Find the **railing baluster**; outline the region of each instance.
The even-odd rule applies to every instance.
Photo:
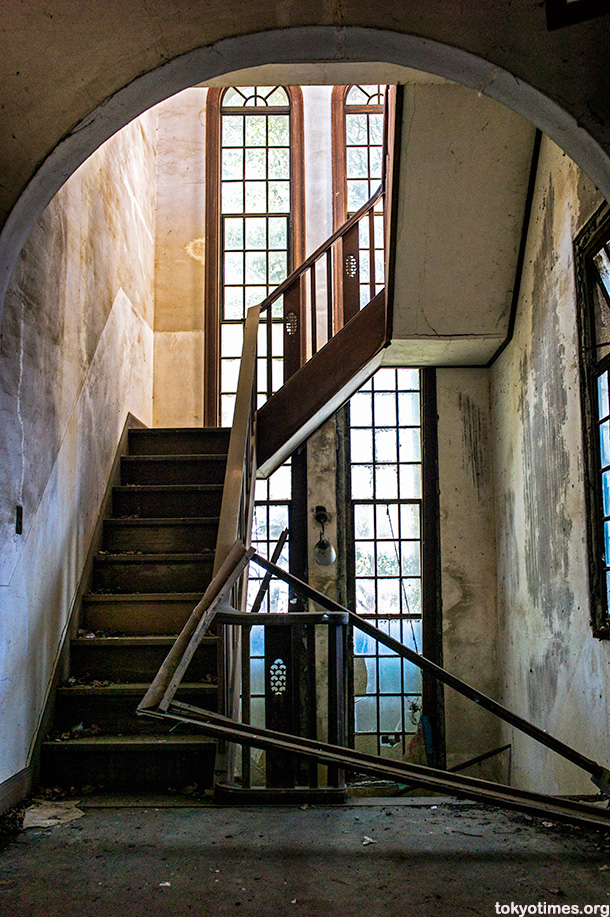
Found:
[[[327,325],[327,342],[333,337],[334,321],[333,309],[334,305],[333,299],[332,266],[332,257],[331,250],[326,251],[326,281]]]
[[[317,316],[316,293],[316,264],[314,263],[311,267],[309,272],[310,286],[310,300],[311,322],[311,332],[312,354],[317,353]]]
[[[375,263],[375,237],[374,233],[375,229],[374,222],[374,210],[370,210],[368,215],[369,225],[369,299],[373,299],[375,295],[376,280]]]
[[[273,306],[267,312],[266,317],[267,325],[266,330],[267,352],[267,399],[269,399],[273,392],[273,366],[272,359],[273,355],[272,350],[272,331],[273,327],[272,322],[272,312]]]

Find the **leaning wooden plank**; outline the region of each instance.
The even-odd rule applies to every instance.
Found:
[[[159,707],[185,655],[194,636],[197,635],[199,642],[211,624],[216,609],[214,604],[217,599],[225,594],[239,577],[253,554],[253,549],[247,549],[240,541],[236,541],[218,572],[211,581],[203,597],[194,609],[164,661],[139,706],[138,711]]]

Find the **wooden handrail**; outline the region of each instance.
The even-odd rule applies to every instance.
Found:
[[[357,224],[362,217],[369,212],[383,195],[385,190],[383,181],[379,187],[365,204],[330,236],[277,287],[259,306],[261,314],[265,311],[284,293],[310,268],[329,250],[335,242]]]
[[[243,505],[242,497],[245,492],[249,493],[250,501],[254,499],[251,490],[252,462],[254,443],[254,423],[253,398],[255,400],[257,340],[260,311],[260,306],[254,306],[248,310],[244,327],[244,338],[232,428],[230,436],[214,563],[214,574],[219,568],[237,538],[247,539],[247,534],[239,532],[241,513],[250,514],[251,507]]]

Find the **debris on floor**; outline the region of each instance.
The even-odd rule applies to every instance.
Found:
[[[43,828],[66,824],[86,814],[78,806],[79,800],[63,801],[36,801],[25,810],[23,825],[23,829],[39,827]]]

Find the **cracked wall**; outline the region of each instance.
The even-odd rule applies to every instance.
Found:
[[[53,199],[31,234],[13,276],[3,317],[0,362],[0,705],[0,784],[25,768],[63,639],[121,431],[129,411],[148,424],[152,419],[155,115],[149,113],[102,146]],[[15,533],[15,505],[23,505],[23,535]]]
[[[582,453],[579,370],[572,241],[601,199],[572,161],[547,138],[543,138],[514,339],[492,370],[496,480],[501,681],[505,704],[591,757],[608,764],[608,690],[610,686],[610,645],[592,637],[589,619],[586,530]],[[592,792],[589,779],[572,766],[525,737],[506,728],[505,735],[513,744],[513,781],[519,786],[554,793]]]

